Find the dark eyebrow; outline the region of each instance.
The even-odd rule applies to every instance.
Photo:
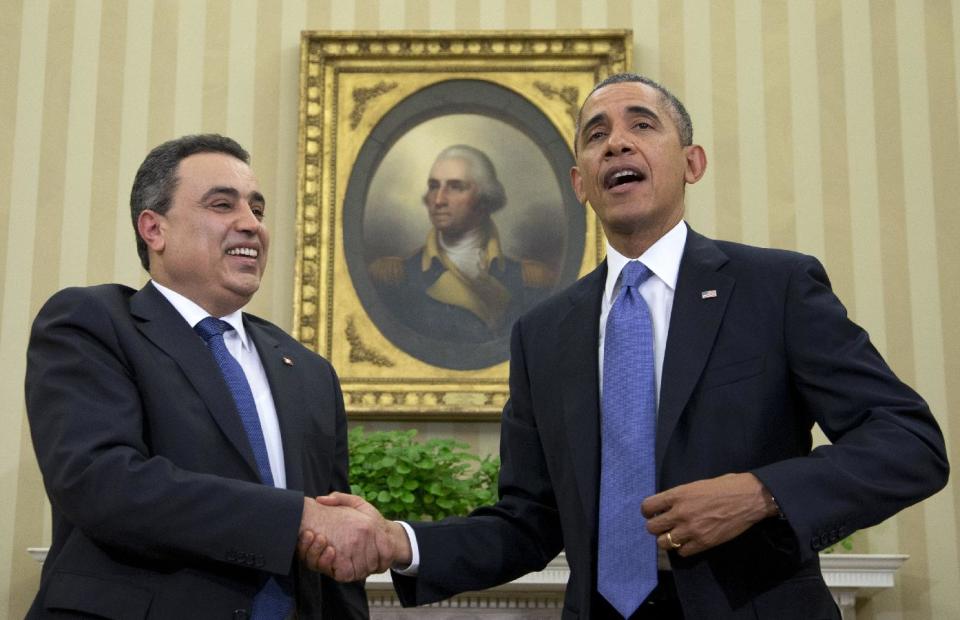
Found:
[[[206,191],[201,198],[201,202],[205,201],[215,194],[223,194],[228,195],[234,199],[239,198],[240,194],[238,190],[232,187],[226,186],[215,186]],[[266,204],[266,201],[263,195],[257,191],[253,191],[249,196],[249,201],[261,204]]]
[[[643,116],[648,117],[654,120],[659,121],[659,117],[652,109],[642,106],[636,105],[638,106],[630,106],[627,108],[627,112],[633,115]]]
[[[631,105],[626,108],[626,114],[633,116],[643,116],[659,123],[661,118],[651,109],[645,106],[639,105]],[[585,137],[594,126],[606,121],[608,115],[604,112],[598,112],[583,124],[579,135],[580,141]]]
[[[201,198],[201,201],[205,201],[216,194],[225,194],[235,198],[239,198],[239,192],[235,188],[226,186],[217,186],[211,188],[204,193]]]

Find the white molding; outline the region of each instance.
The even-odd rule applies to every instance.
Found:
[[[503,610],[503,617],[532,618],[529,614],[530,609],[547,610],[561,608],[569,572],[564,553],[560,553],[543,571],[528,574],[508,583],[480,592],[466,593],[428,607],[405,611],[401,609],[393,588],[389,572],[370,576],[365,583],[373,616],[383,618],[401,618],[442,617],[442,609]],[[820,562],[824,579],[841,610],[844,620],[855,620],[855,600],[869,598],[881,589],[893,587],[896,572],[909,556],[880,554],[820,554]],[[29,547],[26,552],[37,561],[43,564],[48,551],[48,547]],[[508,610],[517,610],[513,615]]]
[[[910,556],[904,555],[860,554],[821,554],[820,559],[822,573],[827,584],[831,589],[836,588],[876,589],[893,587],[895,573]],[[873,593],[864,592],[869,596]]]
[[[49,547],[28,547],[26,550],[27,552],[33,559],[42,564],[46,559]]]

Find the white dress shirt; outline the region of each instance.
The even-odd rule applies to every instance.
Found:
[[[233,329],[225,332],[223,336],[227,349],[238,362],[243,370],[253,395],[265,443],[275,488],[286,488],[285,466],[278,418],[267,377],[253,340],[246,334],[242,318],[242,313],[240,309],[223,317],[216,317],[230,324]],[[210,315],[193,301],[155,281],[151,281],[158,291],[168,300],[191,327],[195,327],[199,322]]]
[[[620,274],[628,262],[639,259],[653,274],[638,288],[649,309],[653,328],[656,401],[658,411],[663,363],[678,274],[687,235],[687,226],[681,221],[636,259],[631,259],[622,255],[607,242],[606,246],[608,271],[601,305],[598,350],[599,388],[602,396],[605,327],[610,310],[620,291]],[[658,547],[658,568],[662,571],[671,569],[666,552]]]
[[[687,235],[687,226],[682,220],[638,258],[653,274],[638,288],[649,309],[653,330],[656,392],[656,401],[659,407],[660,385],[668,332],[679,269]],[[606,242],[607,275],[601,307],[598,349],[598,363],[601,395],[602,397],[605,325],[612,305],[620,291],[619,278],[622,270],[631,259],[621,254]]]

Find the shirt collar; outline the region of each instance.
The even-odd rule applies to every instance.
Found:
[[[163,295],[193,329],[201,320],[211,315],[196,303],[179,293],[158,283],[154,280],[151,280],[152,285]],[[242,317],[242,311],[239,309],[227,315],[218,318],[228,323],[237,333],[244,349],[249,349],[249,344]]]
[[[650,271],[672,290],[675,290],[681,260],[687,236],[687,228],[682,220],[659,239],[638,258]],[[605,298],[612,303],[620,273],[630,259],[621,254],[606,241],[607,267],[607,274],[604,292]]]

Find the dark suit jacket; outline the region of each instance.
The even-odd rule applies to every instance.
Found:
[[[367,605],[362,583],[342,586],[298,567],[295,550],[304,497],[348,489],[345,415],[337,377],[329,364],[266,321],[244,314],[245,325],[256,345],[272,391],[281,430],[288,489],[261,485],[255,460],[222,373],[204,343],[162,295],[150,284],[138,291],[118,285],[67,289],[54,295],[41,310],[33,326],[28,352],[26,399],[33,442],[53,512],[53,539],[29,618],[61,617],[57,612],[112,618],[231,618],[234,610],[247,609],[268,574],[292,575],[296,583],[298,611],[305,618],[367,617]]]
[[[732,541],[690,558],[670,557],[687,620],[735,618],[810,619],[839,617],[820,575],[817,552],[858,529],[872,525],[945,486],[948,469],[942,436],[923,399],[896,378],[832,292],[821,265],[809,256],[710,240],[690,230],[676,288],[663,371],[658,417],[656,456],[659,490],[732,472],[753,472],[776,498],[787,520],[766,519]],[[541,568],[565,546],[571,571],[563,618],[590,618],[595,591],[599,470],[598,326],[606,264],[522,317],[513,329],[509,401],[502,418],[500,501],[465,518],[415,526],[422,558],[418,578],[394,577],[404,604],[423,604],[461,591],[483,589]],[[834,444],[811,450],[811,426],[817,422]]]

